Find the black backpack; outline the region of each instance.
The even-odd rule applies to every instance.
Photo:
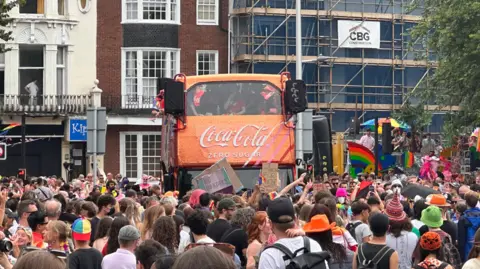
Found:
[[[362,222],[358,222],[354,223],[349,223],[347,224],[346,229],[351,235],[355,240],[357,240],[355,232],[355,230],[358,226],[362,224]],[[359,244],[363,242],[357,242]]]
[[[374,259],[368,260],[366,259],[363,253],[363,248],[364,244],[361,244],[358,251],[358,259],[359,263],[357,268],[360,269],[377,269],[377,265],[390,250],[391,248],[385,245],[373,258]]]
[[[286,261],[290,259],[290,263],[284,268],[289,269],[327,269],[327,262],[330,258],[330,254],[326,251],[318,252],[310,252],[310,239],[307,237],[303,237],[304,247],[297,250],[293,253],[286,247],[284,245],[277,243],[264,249],[274,248],[280,251],[286,255],[282,258]],[[298,254],[301,250],[303,253],[299,255]]]

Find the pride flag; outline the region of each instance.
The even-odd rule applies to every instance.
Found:
[[[258,185],[261,185],[266,182],[266,180],[264,176],[260,173],[258,183]]]
[[[412,152],[408,151],[409,152],[404,152],[402,155],[403,162],[404,166],[404,168],[411,168],[413,166],[414,162],[414,156]]]
[[[10,124],[10,125],[6,127],[1,130],[3,133],[3,131],[7,131],[14,128],[18,126],[19,126],[21,125],[17,123],[14,123]]]
[[[369,173],[374,172],[375,160],[374,153],[362,145],[352,142],[348,142],[348,148],[351,166],[350,171],[350,175],[353,177],[357,177],[357,174],[362,173]],[[380,172],[382,169],[382,164],[379,162],[378,166]]]
[[[10,124],[10,125],[6,127],[1,130],[0,131],[0,135],[5,135],[9,132],[8,131],[16,127],[22,125],[17,123],[14,123]]]
[[[480,152],[480,137],[477,137],[477,145],[476,146],[477,152]]]

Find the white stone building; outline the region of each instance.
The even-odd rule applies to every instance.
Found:
[[[0,130],[11,123],[20,123],[24,115],[27,127],[26,138],[33,141],[26,144],[26,155],[17,149],[22,146],[17,146],[21,127],[17,127],[0,137],[0,140],[12,145],[7,160],[0,164],[0,174],[9,175],[18,168],[18,160],[21,164],[26,159],[28,175],[66,175],[61,165],[65,162],[76,162],[79,173],[84,173],[87,169],[84,146],[83,136],[76,134],[78,145],[70,143],[72,132],[70,122],[72,118],[84,120],[86,108],[92,104],[91,92],[96,76],[97,0],[26,0],[24,5],[15,7],[9,15],[14,21],[6,28],[11,31],[13,40],[1,44],[10,50],[0,57]],[[78,155],[76,161],[71,158],[72,152]]]

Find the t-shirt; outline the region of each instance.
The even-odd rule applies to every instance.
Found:
[[[101,253],[97,249],[93,248],[89,248],[87,249],[78,249],[73,252],[68,258],[68,269],[102,269],[102,257]]]
[[[391,255],[396,251],[387,246],[387,249],[381,250],[387,245],[382,245],[367,243],[362,243],[358,248],[357,261],[357,265],[363,263],[363,257],[365,257],[365,260],[369,261],[369,260],[373,262],[373,259],[378,260],[377,267],[384,269],[390,268],[390,259]],[[374,257],[379,254],[376,258]]]
[[[226,232],[219,242],[220,243],[227,243],[233,245],[235,248],[235,253],[239,256],[241,263],[242,266],[246,266],[247,260],[247,256],[246,258],[243,254],[243,250],[248,248],[248,235],[242,228],[236,227],[232,227],[231,229]]]
[[[390,233],[387,234],[386,239],[386,245],[398,252],[399,259],[399,269],[412,269],[412,256],[418,241],[418,236],[411,232],[402,231],[400,237],[395,237]]]
[[[218,218],[214,221],[208,225],[206,235],[212,239],[217,242],[221,242],[220,241],[222,237],[225,233],[226,232],[232,228],[230,223],[227,220]]]
[[[359,245],[360,244],[363,242],[363,238],[373,235],[368,225],[364,223],[362,223],[355,228],[355,239]],[[361,221],[358,220],[351,222],[354,224]]]
[[[269,248],[264,250],[261,254],[258,268],[265,269],[284,269],[288,265],[289,261],[286,261],[282,258],[286,255],[279,250],[274,248]],[[282,238],[275,242],[283,245],[289,249],[293,253],[299,249],[304,248],[304,242],[303,237],[300,236],[292,238]],[[321,246],[315,241],[309,238],[310,242],[310,248],[311,252],[321,252],[322,250]],[[300,256],[303,252],[298,253]]]
[[[476,269],[480,268],[480,260],[478,258],[474,258],[469,260],[463,265],[462,269]]]
[[[136,258],[134,254],[127,250],[123,249],[117,249],[117,251],[108,255],[106,255],[103,259],[101,266],[102,269],[136,269]]]

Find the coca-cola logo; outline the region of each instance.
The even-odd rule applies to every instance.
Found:
[[[273,130],[269,130],[270,128],[265,126],[261,126],[252,124],[248,124],[236,130],[222,129],[218,130],[216,126],[210,126],[205,129],[201,135],[200,139],[200,143],[201,147],[206,148],[217,147],[215,146],[224,147],[230,146],[237,147],[253,147],[258,148],[264,146],[267,140],[270,136]]]

